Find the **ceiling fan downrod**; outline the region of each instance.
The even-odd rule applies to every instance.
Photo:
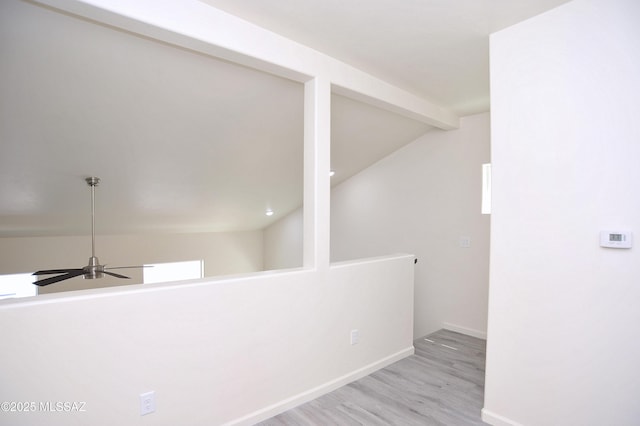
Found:
[[[103,265],[100,265],[98,258],[95,255],[95,187],[100,183],[100,178],[96,177],[89,177],[85,179],[87,183],[91,188],[91,233],[92,249],[90,258],[87,266],[83,268],[85,273],[83,274],[84,279],[96,279],[104,277]]]

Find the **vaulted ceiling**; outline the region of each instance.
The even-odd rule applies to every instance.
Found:
[[[19,0],[6,0],[0,7],[0,236],[67,235],[87,234],[89,227],[89,190],[83,178],[96,175],[103,180],[97,190],[98,233],[191,232],[261,229],[302,204],[303,86],[299,83],[90,22]],[[212,5],[301,42],[446,106],[462,115],[488,110],[488,33],[559,4],[560,0],[492,1],[372,1],[358,7],[355,2],[272,0],[205,0]],[[428,125],[334,94],[332,101],[332,167],[336,170],[335,185],[433,128]],[[277,214],[268,218],[264,213],[269,208]]]
[[[206,3],[313,48],[453,110],[462,116],[485,111],[489,109],[489,34],[546,11],[569,0],[370,0],[364,1],[314,0],[200,0]]]

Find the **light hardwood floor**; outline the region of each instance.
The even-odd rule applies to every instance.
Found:
[[[260,423],[263,426],[391,425],[397,426],[410,425],[484,425],[480,417],[484,392],[485,341],[448,330],[441,330],[414,342],[415,354],[363,378],[307,403]]]

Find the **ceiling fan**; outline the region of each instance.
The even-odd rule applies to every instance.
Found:
[[[45,286],[82,275],[84,279],[96,279],[103,278],[105,274],[118,278],[125,279],[130,279],[130,277],[108,271],[114,269],[140,268],[145,266],[136,266],[114,267],[107,268],[99,263],[98,259],[95,255],[95,188],[101,180],[97,177],[89,177],[85,179],[88,185],[91,189],[91,220],[92,242],[92,254],[87,265],[82,268],[66,269],[41,270],[33,273],[35,276],[44,275],[61,274],[53,277],[37,280],[33,284],[40,286]]]

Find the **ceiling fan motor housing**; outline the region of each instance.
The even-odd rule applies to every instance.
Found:
[[[98,279],[104,277],[104,266],[100,264],[98,258],[94,256],[89,258],[89,264],[84,267],[84,276],[83,274],[84,279]]]

